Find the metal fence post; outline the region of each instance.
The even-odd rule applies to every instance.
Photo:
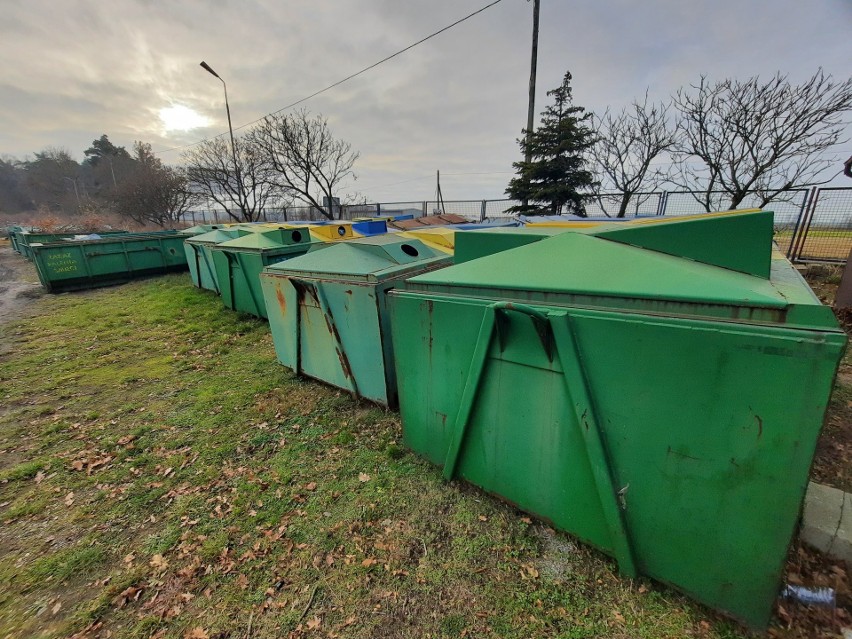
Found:
[[[218,211],[214,209],[213,211],[214,217],[214,223],[218,224],[219,223],[218,216]]]
[[[666,212],[669,192],[664,190],[661,194],[658,209],[657,216],[664,216]]]
[[[427,207],[428,209],[427,201],[423,201],[422,204],[422,215],[423,217],[427,216]]]
[[[805,192],[792,233],[788,247],[787,246],[786,257],[793,262],[794,257],[793,254],[794,247],[797,242],[803,219],[806,211],[809,210],[811,200],[816,187],[812,187],[811,189]]]
[[[380,203],[376,203],[376,214],[377,216],[381,216],[381,205]]]
[[[484,222],[486,218],[486,210],[487,202],[486,200],[482,200],[481,205],[480,218],[480,222]]]

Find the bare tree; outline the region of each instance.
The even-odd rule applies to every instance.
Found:
[[[703,76],[698,84],[678,91],[674,99],[674,107],[679,112],[678,133],[679,180],[708,211],[719,206],[718,191],[728,200],[728,208],[735,209],[751,191],[758,195],[759,206],[764,206],[786,191],[817,182],[832,162],[824,153],[840,142],[844,127],[843,116],[852,109],[852,78],[837,83],[820,69],[805,84],[792,85],[786,75],[777,74],[765,82],[756,77],[743,81],[732,79],[711,83]]]
[[[668,172],[652,167],[652,162],[662,154],[671,150],[675,144],[674,127],[670,124],[668,114],[669,104],[649,104],[647,91],[642,102],[635,101],[615,115],[608,110],[599,118],[594,118],[598,136],[598,143],[591,148],[591,157],[604,187],[617,192],[618,207],[617,218],[625,217],[631,198],[644,191],[653,191],[668,179]]]
[[[149,144],[136,142],[134,147],[133,168],[115,187],[115,206],[118,213],[128,216],[139,224],[153,223],[162,226],[178,221],[184,213],[201,199],[199,194],[190,189],[185,170],[164,165],[153,153]]]
[[[276,184],[270,180],[270,170],[261,148],[251,138],[238,138],[235,142],[235,153],[232,154],[228,141],[222,138],[215,138],[205,141],[185,152],[183,157],[190,186],[193,190],[219,205],[233,220],[250,222],[259,220],[265,207],[272,205],[277,201],[280,191]]]
[[[359,155],[348,142],[333,138],[327,119],[320,115],[311,117],[307,110],[300,110],[290,114],[274,114],[266,117],[250,135],[253,142],[261,149],[273,172],[271,178],[278,187],[316,209],[328,219],[335,219],[334,199],[336,190],[347,177],[354,177],[353,166]]]

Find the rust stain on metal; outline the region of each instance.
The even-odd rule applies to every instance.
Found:
[[[282,313],[286,313],[286,299],[280,287],[276,285],[276,297],[280,308]]]

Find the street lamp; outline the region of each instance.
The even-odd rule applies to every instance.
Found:
[[[232,154],[238,182],[240,182],[240,172],[236,156],[234,138],[230,112],[227,95],[227,87],[225,82],[204,60],[199,65],[222,82],[224,89],[225,102],[230,136]],[[241,183],[238,185],[241,191]]]

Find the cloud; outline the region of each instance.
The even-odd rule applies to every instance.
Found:
[[[203,58],[225,78],[235,126],[254,120],[372,63],[485,4],[485,0],[360,0],[356,2],[255,0],[188,1],[177,3],[131,0],[109,2],[32,0],[5,7],[0,30],[0,63],[4,70],[0,93],[0,153],[22,156],[50,145],[69,147],[78,158],[93,139],[106,132],[115,143],[129,147],[138,138],[164,150],[227,130],[221,84],[197,66]],[[304,104],[328,116],[336,133],[361,151],[354,188],[379,200],[423,200],[434,194],[434,171],[441,169],[445,198],[501,197],[518,152],[515,141],[526,121],[531,4],[523,0],[505,0],[491,9],[378,68]],[[842,79],[848,76],[850,6],[842,0],[811,3],[783,0],[769,4],[725,0],[571,1],[543,0],[536,111],[546,106],[546,91],[558,85],[566,69],[573,71],[576,103],[593,110],[619,108],[649,88],[652,97],[662,98],[705,73],[715,78],[787,72],[798,82],[822,66]],[[208,128],[164,134],[159,110],[179,103],[211,120]],[[179,162],[179,152],[163,153],[165,161]]]

